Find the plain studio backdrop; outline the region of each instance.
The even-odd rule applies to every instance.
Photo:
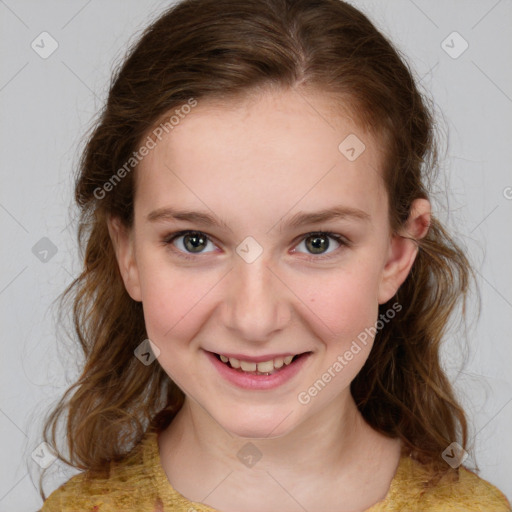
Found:
[[[82,362],[78,350],[57,331],[56,308],[51,304],[78,273],[81,264],[75,242],[76,216],[71,204],[73,180],[82,139],[105,100],[113,68],[151,20],[171,4],[153,0],[66,1],[0,0],[0,51],[1,159],[0,220],[2,232],[0,307],[3,332],[0,383],[0,429],[1,433],[0,512],[35,511],[42,504],[37,490],[42,421],[45,414],[77,376]],[[433,199],[434,214],[446,222],[475,265],[482,298],[480,318],[476,301],[471,299],[466,351],[463,328],[454,321],[443,351],[443,362],[469,415],[471,448],[465,466],[479,465],[482,477],[499,487],[512,500],[510,472],[512,465],[512,338],[512,169],[512,70],[512,0],[363,0],[353,0],[407,57],[422,88],[434,99],[440,128],[449,137]],[[77,472],[54,461],[46,487],[47,494]]]

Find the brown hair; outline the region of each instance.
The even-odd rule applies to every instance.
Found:
[[[82,372],[46,420],[43,436],[57,451],[56,428],[61,415],[68,413],[66,426],[69,460],[59,451],[60,459],[78,469],[101,471],[109,461],[120,460],[140,441],[148,426],[164,428],[183,404],[184,396],[159,365],[143,366],[133,353],[146,336],[142,305],[129,297],[121,277],[107,227],[107,216],[118,216],[129,228],[133,219],[134,172],[128,172],[101,198],[97,192],[122,168],[162,117],[193,98],[228,100],[247,96],[267,87],[334,93],[354,113],[361,125],[378,134],[385,143],[383,173],[388,194],[391,227],[396,233],[408,216],[413,199],[430,197],[425,187],[436,173],[436,148],[431,110],[416,86],[411,71],[398,52],[361,12],[340,0],[185,0],[167,10],[146,30],[113,77],[108,100],[83,152],[74,196],[81,210],[78,241],[84,253],[84,270],[63,293],[63,305],[72,299],[74,326],[86,360]],[[441,459],[441,452],[455,439],[465,448],[467,441],[467,421],[439,361],[439,348],[452,312],[463,297],[463,315],[471,271],[467,258],[434,216],[427,237],[416,242],[420,248],[409,276],[389,303],[380,306],[381,314],[395,301],[404,306],[397,320],[387,323],[377,335],[367,362],[350,386],[362,415],[373,428],[389,436],[401,438],[406,449],[419,461],[430,464],[437,475],[453,470]]]

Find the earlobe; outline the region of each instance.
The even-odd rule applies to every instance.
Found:
[[[378,293],[378,303],[383,304],[392,298],[406,279],[412,267],[418,252],[418,240],[426,236],[430,225],[431,213],[430,202],[426,199],[416,199],[412,204],[409,217],[404,227],[401,232],[392,236],[389,248],[388,257],[382,272]]]
[[[120,273],[123,279],[126,290],[133,300],[141,302],[141,293],[137,263],[135,257],[133,238],[132,232],[125,226],[119,218],[115,217],[108,217],[107,224],[110,236],[114,249]]]

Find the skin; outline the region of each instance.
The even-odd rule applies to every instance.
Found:
[[[431,206],[425,198],[414,201],[408,221],[399,234],[391,234],[388,216],[388,201],[381,175],[382,153],[378,140],[342,113],[333,113],[332,98],[317,92],[306,95],[293,90],[268,91],[248,100],[221,104],[203,99],[145,158],[137,168],[133,228],[127,229],[114,217],[108,223],[126,289],[133,299],[142,302],[148,336],[161,352],[157,361],[186,394],[185,405],[159,439],[161,462],[172,486],[185,497],[225,512],[331,510],[334,502],[340,512],[364,510],[385,497],[400,458],[400,441],[382,436],[364,423],[348,388],[368,357],[373,339],[307,404],[298,403],[297,394],[308,389],[350,346],[360,333],[377,322],[379,306],[392,298],[409,273],[417,253],[417,244],[404,236],[420,239],[427,233]],[[204,350],[220,353],[264,354],[313,352],[301,371],[279,388],[262,391],[240,389],[224,380],[206,357]],[[298,211],[315,211],[340,205],[359,209],[369,214],[369,222],[348,218],[290,229],[284,223]],[[228,226],[205,226],[196,222],[165,220],[151,223],[147,218],[151,211],[169,206],[205,212],[222,218]],[[203,232],[211,238],[199,254],[189,251],[190,261],[177,255],[188,252],[183,237],[167,245],[162,241],[171,233],[189,229]],[[325,230],[345,236],[351,243],[346,247],[329,238],[324,261],[312,252],[306,234]],[[355,161],[349,161],[337,147],[350,134],[355,134],[367,147]],[[249,264],[237,254],[236,247],[249,235],[264,249],[256,260]],[[261,452],[261,459],[251,468],[241,463],[236,453],[250,441]]]

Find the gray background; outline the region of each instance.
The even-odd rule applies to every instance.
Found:
[[[73,177],[83,136],[105,99],[112,69],[146,24],[170,3],[145,0],[34,1],[0,0],[0,57],[1,159],[0,221],[2,233],[0,307],[3,334],[0,382],[0,430],[1,434],[0,512],[35,510],[42,504],[34,485],[40,472],[31,452],[38,449],[43,416],[77,376],[81,361],[71,343],[63,339],[52,303],[80,269],[80,259],[75,244],[75,211],[70,207]],[[464,330],[454,321],[442,359],[469,414],[472,447],[465,465],[479,464],[482,477],[500,487],[511,500],[512,426],[512,346],[510,335],[512,328],[512,169],[512,72],[512,0],[396,0],[352,1],[361,9],[404,51],[422,84],[435,101],[440,128],[448,134],[449,143],[434,196],[434,212],[448,224],[475,264],[482,299],[480,319],[475,300],[469,307],[468,351],[463,362]],[[46,30],[59,45],[55,52],[44,60],[30,45],[35,40],[43,51],[40,34]],[[50,492],[76,472],[54,462],[46,489]],[[465,52],[453,59],[464,47],[464,40],[470,45]],[[51,41],[45,38],[44,51],[49,51]]]

